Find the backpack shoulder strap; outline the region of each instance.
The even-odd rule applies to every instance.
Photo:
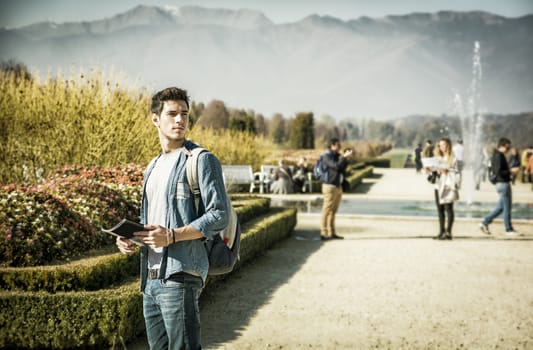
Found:
[[[207,151],[207,149],[201,147],[197,147],[187,152],[185,152],[187,156],[186,167],[187,180],[192,193],[193,193],[195,203],[196,211],[199,208],[200,194],[198,175],[198,159],[200,154]]]

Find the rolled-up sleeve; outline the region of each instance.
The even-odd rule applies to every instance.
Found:
[[[189,224],[204,234],[207,238],[211,238],[213,234],[222,230],[227,226],[229,219],[229,202],[224,184],[221,165],[218,159],[210,152],[203,152],[198,159],[198,179],[201,196],[201,201],[205,209],[202,215]]]

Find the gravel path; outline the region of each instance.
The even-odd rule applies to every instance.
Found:
[[[525,239],[518,240],[490,239],[479,235],[441,242],[419,236],[434,230],[434,223],[426,220],[384,220],[378,223],[373,219],[341,217],[339,224],[346,239],[322,243],[316,239],[319,232],[312,228],[312,218],[307,217],[304,224],[299,225],[293,236],[275,247],[253,264],[239,271],[216,289],[207,291],[202,302],[203,344],[208,349],[405,349],[533,349],[533,240]],[[393,234],[388,234],[379,239],[372,237],[372,232],[381,235],[380,227],[393,228]],[[466,230],[476,224],[461,220],[460,225]]]

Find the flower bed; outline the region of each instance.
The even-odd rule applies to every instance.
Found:
[[[54,260],[65,260],[107,243],[98,234],[90,222],[79,214],[71,210],[66,202],[48,193],[32,188],[0,188],[0,266],[28,266],[41,265]]]

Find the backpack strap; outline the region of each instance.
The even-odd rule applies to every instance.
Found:
[[[207,151],[207,149],[200,147],[198,147],[191,150],[186,150],[183,152],[187,155],[186,168],[187,180],[192,193],[194,197],[196,211],[198,211],[200,200],[200,194],[198,174],[198,159],[200,154]]]

